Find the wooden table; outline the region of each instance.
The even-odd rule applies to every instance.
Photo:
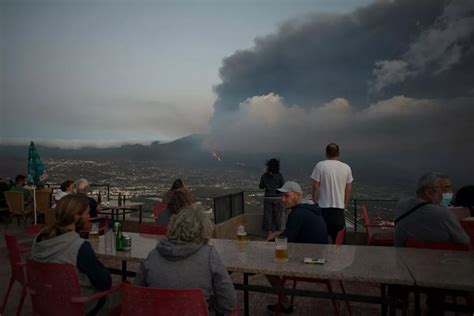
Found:
[[[122,210],[122,220],[125,220],[125,214],[135,212],[139,212],[139,223],[142,223],[142,206],[145,204],[141,202],[135,202],[127,201],[119,205],[117,200],[113,200],[101,203],[102,211],[99,213],[104,214],[110,214],[113,220],[119,220],[119,214]],[[110,209],[110,213],[106,212]]]
[[[361,302],[382,304],[384,308],[389,302],[393,307],[395,302],[385,296],[385,285],[404,285],[413,286],[415,283],[404,262],[397,254],[396,248],[390,247],[382,247],[339,245],[289,244],[289,261],[285,263],[275,263],[274,258],[274,242],[249,241],[244,243],[234,240],[211,239],[211,243],[215,246],[228,271],[244,273],[243,284],[237,283],[233,285],[238,289],[244,290],[245,311],[248,315],[248,291],[276,293],[280,291],[289,294],[311,297],[345,299]],[[332,293],[309,290],[294,290],[289,288],[281,289],[266,286],[248,285],[248,274],[258,274],[284,276],[293,276],[347,281],[374,282],[382,284],[382,295],[377,297],[355,294]],[[132,233],[125,233],[132,237],[132,249],[128,251],[105,251],[104,240],[100,237],[98,244],[93,245],[99,258],[110,258],[122,260],[122,276],[125,280],[128,274],[126,270],[126,261],[142,262],[156,245],[157,241],[165,236],[148,235]],[[327,259],[327,264],[321,265],[303,264],[303,257],[314,257]],[[394,307],[390,311],[395,312]]]

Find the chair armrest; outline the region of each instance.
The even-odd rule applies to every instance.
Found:
[[[18,249],[20,250],[20,253],[24,253],[29,252],[33,249],[30,247],[24,247],[26,248],[22,248]]]
[[[99,292],[95,294],[90,296],[72,297],[71,300],[72,303],[87,303],[96,300],[113,293],[114,292],[121,288],[121,284],[117,284],[110,289],[105,291]]]

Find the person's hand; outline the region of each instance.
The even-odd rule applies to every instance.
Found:
[[[273,232],[269,234],[268,233],[267,240],[268,241],[274,241],[275,238],[281,234],[281,231],[277,231]]]

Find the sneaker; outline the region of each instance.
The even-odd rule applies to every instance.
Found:
[[[281,305],[280,306],[280,313],[283,314],[292,314],[294,310],[293,307],[293,305],[290,305],[286,308]],[[275,313],[277,309],[278,303],[277,304],[269,305],[267,305],[267,310],[273,313]]]

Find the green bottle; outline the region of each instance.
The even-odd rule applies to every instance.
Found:
[[[115,242],[116,250],[117,251],[122,251],[123,249],[123,240],[122,225],[118,225]]]

